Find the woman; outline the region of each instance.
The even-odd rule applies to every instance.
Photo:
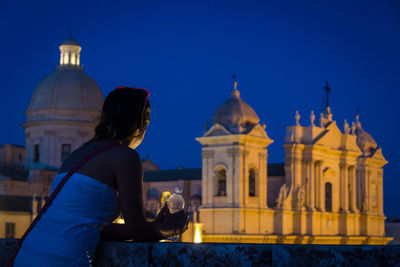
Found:
[[[94,137],[71,154],[63,163],[53,181],[52,192],[55,188],[71,169],[76,168],[77,164],[99,149],[105,146],[113,146],[103,152],[91,158],[71,176],[63,186],[52,203],[27,236],[20,249],[15,260],[14,266],[89,266],[93,258],[99,239],[114,241],[132,240],[137,241],[157,241],[184,232],[187,228],[188,217],[182,211],[171,215],[165,205],[153,222],[148,222],[145,217],[142,199],[142,166],[140,157],[134,149],[142,142],[150,117],[150,105],[148,99],[149,94],[146,90],[126,87],[120,87],[108,94],[103,106],[100,121],[96,127]],[[126,224],[117,224],[111,223],[119,214],[121,210]]]

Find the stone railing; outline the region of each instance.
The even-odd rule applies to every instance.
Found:
[[[208,243],[197,244],[191,243],[142,243],[120,242],[101,242],[97,250],[95,266],[101,267],[106,266],[293,266],[297,265],[302,266],[400,266],[400,246],[396,245],[389,246],[317,245],[286,245],[252,244]],[[16,240],[10,239],[0,239],[0,266],[3,266],[8,256],[15,248]]]

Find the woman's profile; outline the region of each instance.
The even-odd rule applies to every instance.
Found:
[[[184,232],[187,228],[187,217],[183,211],[172,214],[164,206],[153,222],[148,222],[145,216],[142,195],[142,169],[141,160],[138,154],[134,149],[142,142],[150,117],[150,104],[148,98],[149,94],[147,90],[127,87],[118,87],[107,96],[102,109],[100,121],[96,127],[94,137],[76,150],[64,161],[52,183],[52,193],[56,195],[41,216],[23,241],[14,262],[14,266],[90,266],[99,240],[118,241],[130,240],[144,242],[157,241]],[[126,224],[115,224],[111,222],[122,212]],[[65,178],[69,174],[70,178]]]

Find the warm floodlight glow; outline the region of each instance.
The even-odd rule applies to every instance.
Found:
[[[202,224],[200,223],[194,223],[194,243],[201,243],[202,241]]]
[[[120,218],[121,219],[117,219],[117,223],[120,224],[125,224],[125,223],[124,219]]]
[[[67,52],[64,56],[64,64],[68,64],[69,60],[68,62],[68,54]]]
[[[75,65],[75,53],[71,53],[71,64],[74,65]]]

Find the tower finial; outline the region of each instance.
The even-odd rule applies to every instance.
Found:
[[[344,126],[343,124],[344,129],[344,133],[346,134],[350,134],[350,127],[347,121],[347,119],[344,120]]]
[[[299,119],[300,121],[300,115],[298,110],[296,110],[295,117],[296,126],[300,126]]]
[[[233,74],[232,77],[234,81],[234,90],[237,91],[237,83],[236,76],[237,75]]]
[[[358,107],[356,110],[356,125],[357,127],[361,127],[361,123],[359,119],[360,115],[359,117],[359,113],[360,111]]]
[[[328,81],[326,81],[326,86],[325,84],[324,88],[326,92],[326,104],[324,113],[325,119],[328,121],[326,122],[331,122],[332,120],[333,114],[332,116],[331,110],[329,104],[329,93],[331,90],[331,88],[329,86]]]
[[[310,116],[310,126],[315,126],[314,122],[315,118],[315,115],[313,110],[312,109]]]
[[[360,110],[357,106],[356,111],[356,121],[359,122],[359,114]]]
[[[234,84],[234,89],[231,93],[231,97],[238,98],[240,98],[240,94],[238,90],[237,89],[237,83],[236,76],[234,73],[232,76],[233,82],[234,80],[233,86]]]
[[[331,89],[329,86],[328,81],[326,81],[326,86],[325,84],[324,88],[326,91],[326,108],[329,107],[329,93]]]

